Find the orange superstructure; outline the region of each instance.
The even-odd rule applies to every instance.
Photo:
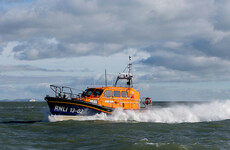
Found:
[[[93,103],[98,105],[112,108],[116,108],[120,107],[124,109],[140,109],[140,99],[139,92],[137,92],[134,88],[128,87],[99,87],[97,88],[90,88],[86,90],[82,97],[83,98],[74,98],[75,100],[79,100],[88,102]]]

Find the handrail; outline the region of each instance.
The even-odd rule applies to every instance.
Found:
[[[73,88],[65,86],[50,85],[50,87],[54,92],[56,97],[58,97],[70,99],[78,97],[78,95],[73,93],[73,89],[72,91]]]

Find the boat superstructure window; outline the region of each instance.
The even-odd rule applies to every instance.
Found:
[[[114,97],[120,97],[120,91],[114,91]]]
[[[103,92],[104,91],[100,89],[96,89],[93,94],[95,96],[100,96]]]
[[[87,89],[86,93],[85,91],[85,96],[90,96],[92,94],[95,89],[93,88],[91,89]]]
[[[110,90],[106,90],[104,93],[104,97],[112,97],[112,91]]]
[[[124,91],[121,92],[122,96],[123,97],[128,97],[128,92]]]

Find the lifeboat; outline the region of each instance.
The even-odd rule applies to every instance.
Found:
[[[134,89],[132,79],[133,77],[131,71],[131,62],[130,64],[131,57],[129,57],[128,72],[126,73],[119,73],[114,86],[96,87],[88,88],[84,91],[78,94],[73,94],[73,88],[62,86],[50,85],[50,88],[54,91],[55,95],[53,97],[48,95],[45,98],[48,104],[51,114],[57,116],[61,115],[70,116],[89,116],[101,113],[111,114],[117,108],[121,108],[125,110],[139,110],[146,106],[151,104],[151,98],[145,98],[142,104],[139,94],[139,92]],[[119,80],[126,80],[126,87],[118,87],[117,84]]]

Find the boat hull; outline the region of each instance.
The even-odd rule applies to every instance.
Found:
[[[47,102],[49,106],[50,111],[52,115],[58,115],[77,116],[90,116],[101,113],[111,114],[114,109],[112,108],[111,108],[100,106],[99,105],[87,102],[78,100],[72,100],[63,98],[53,97],[45,97],[45,99]]]

